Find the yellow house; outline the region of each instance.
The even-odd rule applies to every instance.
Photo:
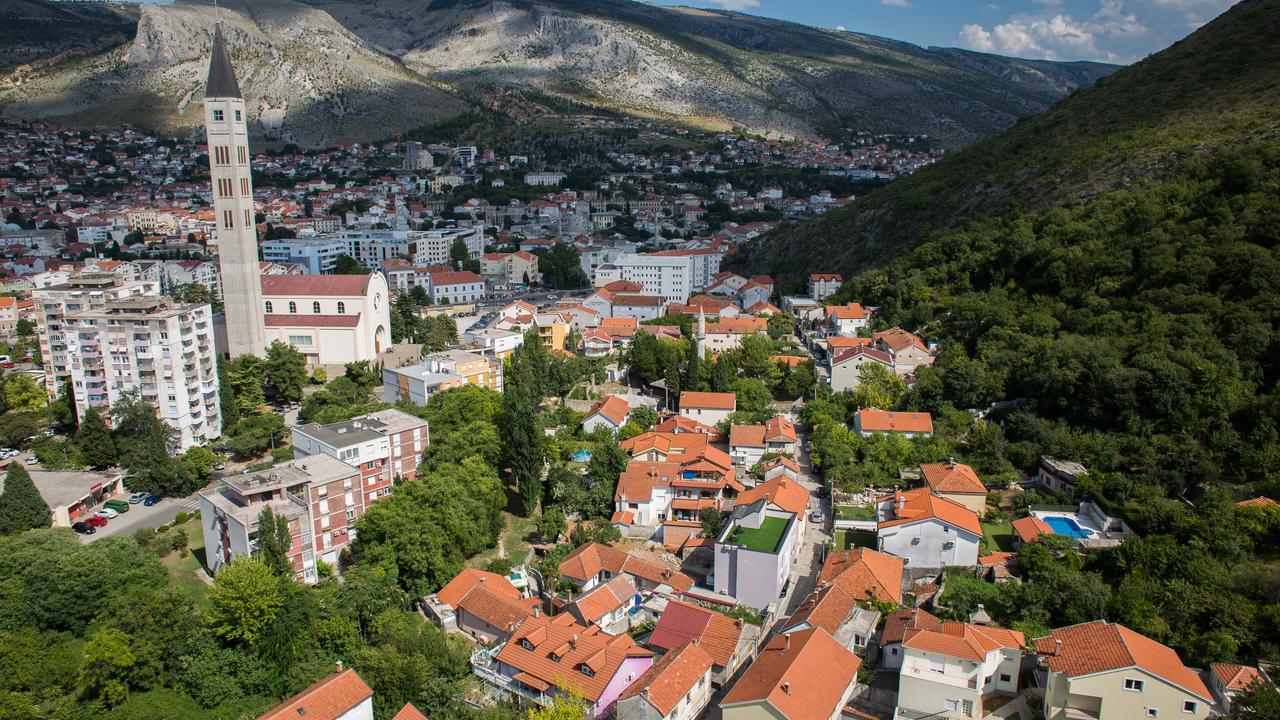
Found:
[[[558,350],[563,351],[568,334],[569,326],[562,315],[555,313],[538,313],[535,317],[535,325],[543,345],[549,350]]]
[[[1174,650],[1118,624],[1100,620],[1053,630],[1050,635],[1034,641],[1039,662],[1047,671],[1043,712],[1046,720],[1140,720],[1146,718],[1176,718],[1180,720],[1203,720],[1211,713],[1212,695],[1199,674],[1184,665]]]

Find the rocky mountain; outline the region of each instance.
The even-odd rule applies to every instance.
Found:
[[[41,0],[4,0],[0,5],[0,72],[13,73],[20,77],[31,70],[28,63],[45,64],[73,56],[96,53],[132,40],[136,26],[138,14],[136,6],[102,3],[52,3]]]
[[[314,145],[342,139],[367,139],[449,118],[469,108],[487,108],[510,114],[553,111],[584,106],[717,128],[739,127],[775,136],[829,137],[844,127],[934,136],[953,148],[988,135],[1113,71],[1110,65],[1019,60],[953,49],[928,48],[856,33],[831,31],[735,13],[654,6],[631,0],[362,0],[228,0],[221,8],[227,38],[261,138]],[[194,2],[121,8],[104,4],[3,0],[30,15],[38,9],[85,13],[87,4],[120,17],[136,12],[136,34],[104,50],[86,42],[87,57],[62,58],[52,46],[39,67],[3,77],[0,108],[6,117],[48,117],[74,126],[129,121],[177,129],[194,124],[214,18],[212,5]],[[0,60],[18,53],[0,48]]]
[[[1074,205],[1113,190],[1134,187],[1147,180],[1179,172],[1189,158],[1210,156],[1280,138],[1280,4],[1266,0],[1244,0],[1219,18],[1169,48],[1101,80],[1042,113],[1019,121],[1013,128],[950,155],[937,164],[875,192],[853,205],[810,223],[785,226],[744,246],[731,262],[736,269],[771,273],[796,288],[807,271],[843,272],[848,277],[871,266],[886,266],[915,247],[960,226],[974,217]]]

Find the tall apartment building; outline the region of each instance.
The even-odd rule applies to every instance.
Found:
[[[275,263],[295,263],[303,266],[308,274],[328,274],[333,272],[339,256],[347,252],[347,243],[341,239],[334,237],[301,237],[270,240],[261,243],[263,261]]]
[[[405,257],[415,266],[439,265],[449,263],[454,242],[460,238],[466,247],[470,258],[479,259],[484,249],[484,237],[482,227],[448,228],[417,231],[403,230],[348,230],[329,235],[318,236],[316,242],[337,240],[343,244],[343,252],[368,268],[381,268],[384,260]]]
[[[600,287],[617,280],[626,280],[638,283],[643,286],[645,294],[662,296],[664,303],[685,303],[696,288],[692,258],[688,256],[675,256],[651,254],[624,254],[596,268],[594,286]]]
[[[219,24],[215,29],[204,103],[206,130],[216,224],[215,233],[224,292],[224,312],[227,330],[227,348],[231,358],[246,354],[262,356],[266,346],[264,319],[261,312],[262,296],[247,127],[247,110],[230,61]]]
[[[466,384],[475,385],[501,392],[503,388],[503,362],[500,358],[487,356],[461,350],[449,350],[425,355],[420,363],[395,369],[383,368],[383,387],[384,401],[391,403],[406,402],[416,405],[425,405],[431,395]]]
[[[158,418],[178,431],[178,450],[216,440],[222,432],[212,313],[209,305],[179,304],[159,294],[156,283],[127,283],[98,276],[76,278],[68,284],[35,291],[42,345],[46,353],[46,385],[52,398],[64,382],[71,381],[78,415],[94,406],[110,421],[108,409],[125,395],[134,393],[157,410]]]
[[[413,141],[409,141],[405,143],[405,149],[403,163],[403,169],[413,171],[432,168],[434,164],[434,160],[431,153],[425,148],[421,142]]]
[[[33,290],[34,314],[38,329],[44,366],[46,389],[51,399],[55,398],[61,385],[72,378],[67,351],[71,340],[66,325],[66,314],[103,307],[108,301],[115,299],[160,294],[159,284],[154,282],[126,282],[109,272],[70,277],[64,282]]]
[[[367,495],[360,491],[360,470],[329,455],[319,454],[290,461],[262,471],[224,478],[219,488],[199,493],[199,507],[209,569],[215,573],[238,557],[254,553],[258,549],[259,518],[263,510],[270,507],[275,515],[286,518],[292,540],[287,556],[292,562],[297,579],[311,584],[318,580],[317,560],[335,566],[341,551],[354,537],[353,524],[367,509]]]
[[[369,502],[390,493],[396,479],[414,479],[422,454],[429,444],[429,429],[426,421],[399,410],[387,409],[341,422],[322,425],[312,423],[293,427],[292,443],[296,460],[318,454],[331,456],[358,468],[361,474],[361,489]]]

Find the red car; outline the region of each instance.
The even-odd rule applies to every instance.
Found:
[[[10,361],[4,361],[6,362],[0,363],[0,367],[8,369],[16,367],[14,362]]]
[[[108,523],[107,518],[96,515],[91,515],[83,520],[84,523],[93,527],[105,527]]]

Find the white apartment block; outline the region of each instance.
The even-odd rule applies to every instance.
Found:
[[[441,265],[449,263],[454,242],[460,238],[466,246],[469,258],[478,259],[483,254],[485,241],[482,227],[453,228],[418,231],[402,230],[351,230],[339,232],[332,236],[319,236],[324,240],[338,239],[344,246],[343,252],[367,268],[380,268],[387,259],[407,257],[409,262],[415,266]]]
[[[347,252],[347,243],[341,239],[329,237],[306,237],[270,240],[261,243],[263,261],[275,263],[295,263],[304,266],[309,274],[327,274],[333,272],[338,256]]]
[[[166,296],[141,296],[106,301],[101,307],[67,313],[65,320],[68,365],[78,414],[90,407],[96,408],[109,420],[109,408],[126,395],[136,393],[156,410],[159,418],[178,432],[177,450],[217,440],[222,431],[212,311],[208,304],[176,304]]]
[[[616,280],[626,280],[642,284],[645,294],[662,296],[664,303],[685,303],[694,289],[693,261],[687,256],[674,256],[650,254],[624,254],[617,257],[613,262],[600,265],[596,270],[594,285],[600,287]]]

